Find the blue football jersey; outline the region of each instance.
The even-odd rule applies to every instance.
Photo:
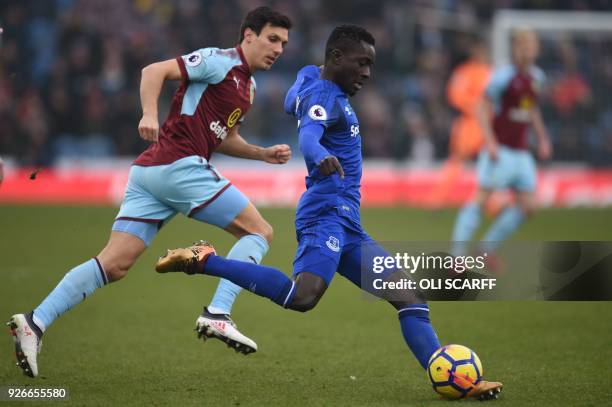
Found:
[[[318,172],[318,163],[310,157],[305,157],[308,174],[306,178],[306,191],[300,199],[296,214],[296,226],[298,230],[324,215],[339,215],[347,227],[360,230],[360,185],[362,170],[361,140],[358,119],[349,102],[348,97],[334,82],[319,78],[320,72],[318,67],[311,65],[303,68],[299,71],[296,82],[288,91],[285,101],[285,111],[297,118],[298,132],[308,125],[324,126],[323,135],[319,142],[321,146],[338,159],[343,168],[345,175],[344,180],[336,173],[326,177]]]

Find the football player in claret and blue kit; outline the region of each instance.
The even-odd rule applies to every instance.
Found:
[[[257,71],[270,69],[283,52],[291,25],[290,18],[267,7],[258,7],[247,14],[240,29],[239,45],[231,49],[205,48],[177,58],[151,64],[143,69],[140,90],[143,115],[138,127],[140,136],[153,144],[135,160],[131,168],[123,202],[116,218],[107,244],[98,255],[72,269],[32,312],[13,315],[8,323],[13,336],[18,364],[27,376],[38,376],[37,358],[43,334],[58,317],[107,284],[121,279],[150,244],[162,226],[179,213],[199,221],[220,227],[239,239],[228,253],[229,258],[259,263],[267,251],[273,230],[246,197],[214,168],[209,161],[213,152],[278,164],[288,162],[291,152],[287,145],[277,145],[265,148],[249,144],[239,135],[238,128],[254,99],[256,87],[252,74]],[[230,310],[221,308],[240,288],[225,280],[221,291],[225,298],[212,299],[219,309],[206,309],[197,321],[197,328],[203,334],[216,336],[214,329],[223,330],[224,336],[218,337],[231,344],[234,349],[246,354],[258,349],[253,341],[241,334],[228,316]],[[158,98],[165,80],[182,80],[174,95],[168,116],[160,128],[158,122]]]
[[[293,280],[275,268],[217,256],[212,246],[203,241],[190,247],[171,250],[157,261],[156,270],[161,273],[181,271],[190,274],[203,274],[225,278],[288,309],[305,312],[314,308],[329,286],[336,272],[367,292],[371,290],[362,283],[362,261],[371,264],[374,256],[388,256],[387,252],[364,231],[360,219],[360,183],[362,171],[361,137],[357,116],[349,102],[349,97],[355,95],[369,79],[375,60],[375,39],[364,28],[353,25],[341,25],[334,29],[327,42],[324,67],[306,66],[299,71],[296,81],[286,95],[285,110],[298,120],[299,145],[307,165],[306,190],[299,202],[296,214],[296,231],[298,246],[294,261]],[[395,293],[389,301],[398,314],[402,334],[405,341],[423,368],[427,368],[429,359],[441,346],[430,321],[428,304],[411,289]],[[474,397],[493,398],[502,387],[501,383],[480,381],[468,395]]]
[[[481,223],[483,206],[494,191],[510,189],[516,197],[516,204],[508,205],[497,216],[480,243],[479,252],[487,253],[489,270],[500,271],[501,264],[494,254],[500,243],[510,236],[534,210],[537,174],[535,161],[528,148],[528,129],[532,126],[537,139],[537,157],[543,160],[551,158],[552,150],[549,136],[544,125],[538,104],[538,91],[544,79],[544,73],[534,65],[539,51],[539,41],[536,33],[529,29],[522,29],[514,32],[512,47],[513,64],[499,68],[494,71],[485,93],[486,97],[480,108],[479,117],[485,140],[485,146],[480,152],[477,164],[477,175],[478,189],[473,200],[462,208],[457,217],[453,234],[453,255],[465,255],[468,250],[468,245]]]

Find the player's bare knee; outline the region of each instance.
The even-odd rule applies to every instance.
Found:
[[[311,273],[301,273],[296,280],[295,294],[288,307],[290,309],[301,312],[306,312],[312,310],[318,303],[327,288],[326,284],[322,278]]]
[[[310,294],[300,295],[296,294],[292,301],[287,308],[300,312],[306,312],[311,310],[315,308],[319,301],[320,296],[315,294],[309,293]]]
[[[109,282],[118,281],[126,276],[133,263],[128,261],[115,260],[109,261],[108,260],[104,261],[100,258],[100,263],[107,277]]]
[[[273,229],[271,225],[265,221],[264,220],[260,226],[259,224],[258,230],[256,233],[264,238],[268,243],[269,244],[272,242],[273,238]]]
[[[236,222],[229,225],[225,230],[232,234],[235,238],[240,239],[245,236],[256,234],[261,236],[270,244],[273,238],[273,231],[272,226],[262,219],[254,225],[244,225],[240,223]]]
[[[109,267],[105,267],[104,270],[106,274],[109,281],[110,282],[118,281],[127,275],[129,268],[130,267],[121,267],[118,265],[113,265]]]

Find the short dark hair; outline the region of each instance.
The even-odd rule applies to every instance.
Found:
[[[375,47],[375,39],[365,28],[351,24],[343,24],[334,28],[327,41],[325,55],[326,60],[330,57],[331,53],[334,49],[338,49],[342,51],[345,51],[356,44],[360,44],[363,41]]]
[[[239,42],[242,42],[244,38],[244,32],[246,28],[250,28],[258,35],[259,35],[268,22],[271,26],[289,29],[292,27],[292,23],[289,17],[265,6],[252,9],[245,17],[240,29]]]

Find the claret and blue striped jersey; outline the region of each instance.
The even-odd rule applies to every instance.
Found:
[[[486,94],[494,104],[494,110],[493,127],[495,135],[499,143],[515,149],[528,149],[528,128],[531,122],[531,111],[537,106],[539,89],[544,81],[544,72],[535,66],[525,71],[520,71],[513,65],[508,65],[495,70],[487,87]]]
[[[255,82],[240,46],[228,49],[210,48],[200,49],[192,53],[176,58],[180,68],[183,81],[175,93],[168,116],[160,128],[158,142],[152,144],[135,161],[136,165],[146,166],[168,164],[185,157],[196,155],[209,159],[213,152],[236,124],[240,122],[253,103],[256,89]]]

